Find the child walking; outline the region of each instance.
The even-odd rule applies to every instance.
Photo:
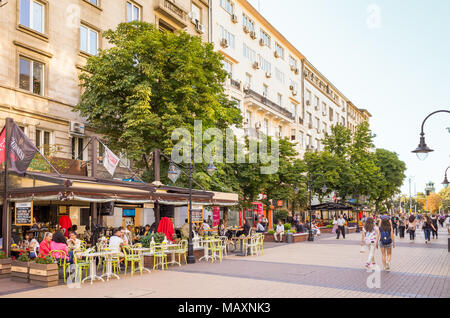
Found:
[[[378,235],[378,229],[375,225],[373,219],[374,218],[368,218],[365,223],[362,233],[361,242],[361,246],[366,246],[369,252],[368,258],[365,266],[368,270],[370,267],[371,261],[373,266],[376,265],[374,254],[375,256],[375,251],[376,243]]]

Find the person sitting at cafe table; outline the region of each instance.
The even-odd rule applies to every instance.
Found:
[[[33,259],[37,257],[37,251],[39,246],[39,242],[34,238],[34,233],[30,232],[28,232],[27,234],[26,232],[25,238],[27,247],[30,251],[30,258]]]
[[[203,235],[209,235],[209,230],[211,229],[209,225],[206,220],[203,220],[203,223],[201,227],[201,232],[202,230]]]
[[[256,231],[256,233],[265,233],[265,229],[263,225],[262,226],[261,221],[258,221]]]
[[[295,227],[297,232],[300,233],[304,233],[306,231],[303,221],[299,221],[299,222]]]
[[[67,243],[69,251],[69,252],[75,250],[80,249],[81,245],[81,239],[80,241],[77,237],[77,234],[74,232],[70,232],[69,235],[69,240],[68,238]]]
[[[49,232],[46,232],[44,236],[44,238],[40,244],[39,249],[39,255],[44,256],[48,256],[51,249],[51,244],[53,236],[53,234]]]
[[[72,261],[69,254],[67,243],[65,236],[59,231],[57,231],[53,236],[52,242],[50,242],[50,250],[61,251],[65,252],[66,259],[70,262]],[[60,252],[55,252],[54,255],[55,259],[60,260],[62,256]]]
[[[122,232],[120,228],[118,228],[113,230],[113,236],[110,238],[109,243],[109,247],[111,250],[119,252],[121,250],[122,246],[126,246],[127,245],[124,241],[122,237]]]
[[[144,229],[142,229],[141,233],[140,231],[140,236],[143,237],[148,236],[146,235],[151,234],[150,229],[151,228],[149,224],[145,225]]]
[[[284,234],[284,226],[282,221],[280,219],[276,228],[276,233],[275,231],[274,236],[275,242],[282,242],[282,238]],[[277,236],[279,236],[279,241],[277,240]]]
[[[180,232],[181,232],[182,239],[189,239],[189,226],[188,219],[185,219],[185,223],[181,226]]]

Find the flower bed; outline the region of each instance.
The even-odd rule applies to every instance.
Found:
[[[43,256],[36,258],[34,262],[30,262],[29,267],[29,274],[30,282],[34,285],[45,287],[57,286],[59,281],[59,272],[58,265],[52,261],[52,258]]]

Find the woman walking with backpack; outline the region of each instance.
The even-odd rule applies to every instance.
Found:
[[[384,270],[390,271],[390,265],[392,253],[392,248],[395,248],[394,234],[391,222],[388,218],[383,218],[380,227],[377,238],[377,249],[379,245],[382,255],[382,259]]]
[[[373,266],[376,265],[375,260],[375,251],[377,239],[379,232],[378,228],[376,227],[374,223],[373,218],[368,218],[365,223],[363,228],[361,240],[361,247],[366,246],[369,252],[369,255],[365,266],[368,270],[370,267],[371,262]]]
[[[400,215],[399,220],[399,232],[400,238],[404,238],[405,236],[406,219],[407,218],[403,215]]]

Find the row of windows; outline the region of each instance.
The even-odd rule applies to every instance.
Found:
[[[46,33],[45,26],[45,4],[37,0],[20,0],[20,8],[19,21],[20,25],[27,27],[40,33],[44,34]],[[140,20],[140,7],[129,1],[126,1],[126,21],[129,22],[136,20]],[[97,0],[87,0],[94,5],[98,5]]]
[[[246,33],[252,33],[256,32],[255,29],[255,22],[247,15],[244,12],[242,15],[242,24]],[[265,31],[261,27],[260,32],[260,37],[261,45],[266,46],[271,49],[272,43],[271,36]],[[227,12],[231,15],[234,15],[234,4],[229,0],[220,0],[220,6]],[[284,48],[279,43],[275,42],[275,51],[276,57],[280,58],[284,60],[285,56]],[[291,55],[289,55],[289,65],[292,70],[298,70],[298,63],[296,59]]]

